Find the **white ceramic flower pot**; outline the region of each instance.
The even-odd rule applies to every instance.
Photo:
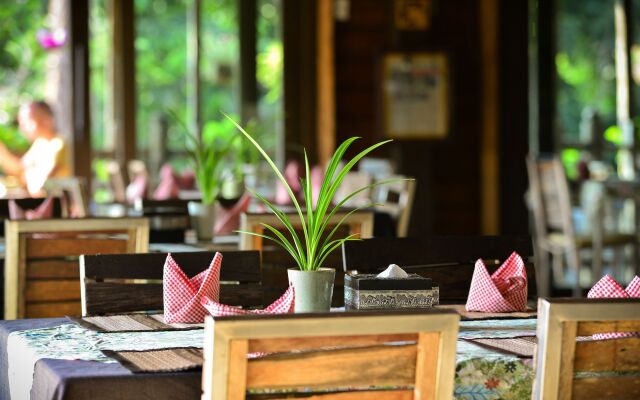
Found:
[[[295,313],[314,312],[327,312],[330,310],[334,284],[335,276],[335,269],[325,268],[321,268],[315,271],[302,271],[298,269],[288,269],[288,274],[290,285],[293,286],[295,295]]]
[[[188,208],[191,219],[191,223],[192,227],[196,232],[197,237],[199,241],[211,241],[214,236],[214,230],[216,211],[216,202],[206,205],[200,202],[192,202],[194,201],[188,203]]]

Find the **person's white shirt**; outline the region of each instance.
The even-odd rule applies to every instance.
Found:
[[[53,171],[57,164],[58,157],[64,146],[63,139],[55,137],[49,140],[43,138],[39,138],[34,141],[28,150],[21,159],[21,163],[24,169],[24,179],[29,193],[33,195],[39,193],[43,187],[47,179]]]

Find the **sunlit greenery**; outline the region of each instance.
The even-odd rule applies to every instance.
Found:
[[[4,1],[0,9],[0,65],[0,140],[12,149],[18,151],[25,150],[28,145],[27,141],[19,133],[14,123],[18,108],[23,103],[33,99],[39,99],[44,97],[45,87],[47,51],[40,47],[35,34],[41,29],[46,28],[46,20],[48,0],[23,0],[21,1]]]
[[[193,2],[189,0],[135,0],[136,129],[138,157],[146,160],[152,134],[156,129],[158,118],[171,108],[183,122],[189,120],[187,76],[188,72],[188,18]],[[47,51],[41,48],[36,39],[36,31],[46,27],[46,17],[49,0],[4,1],[0,11],[0,134],[0,140],[17,149],[25,149],[28,144],[18,133],[13,121],[20,103],[30,99],[44,97]],[[222,111],[236,116],[241,115],[240,84],[238,0],[201,0],[201,58],[200,73],[203,129],[205,133],[217,129]],[[257,45],[256,54],[258,91],[259,95],[255,120],[245,121],[267,150],[273,154],[282,125],[283,48],[282,50],[280,0],[257,0]],[[92,150],[107,155],[114,150],[113,110],[109,108],[111,103],[112,39],[108,14],[108,0],[90,0],[89,28],[90,32],[89,51],[91,110],[91,136]],[[168,119],[168,136],[165,146],[173,156],[172,163],[180,169],[187,167],[184,155],[185,134],[173,119]],[[94,159],[93,168],[97,183],[106,185],[108,181],[102,159]],[[243,162],[258,162],[254,149],[240,148],[236,150]],[[239,170],[237,163],[232,169]]]
[[[555,61],[558,79],[557,96],[557,127],[563,140],[569,142],[576,142],[579,138],[581,114],[586,107],[591,107],[597,111],[605,127],[615,124],[615,74],[614,51],[615,38],[614,29],[614,0],[559,0],[557,15],[557,51]]]

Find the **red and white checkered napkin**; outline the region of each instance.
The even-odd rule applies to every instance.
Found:
[[[32,210],[30,209],[25,210],[20,207],[14,200],[9,200],[8,206],[9,210],[9,219],[14,220],[18,220],[22,219],[31,220],[51,218],[53,214],[53,197],[47,197],[39,206]]]
[[[636,276],[634,278],[629,284],[625,290],[618,282],[609,275],[605,275],[589,290],[587,297],[590,298],[640,298],[640,277]],[[640,332],[631,332],[627,333],[610,333],[594,334],[593,338],[598,340],[605,339],[612,339],[624,337],[640,337]]]
[[[473,311],[497,313],[506,312],[526,311],[527,307],[527,295],[528,293],[526,272],[523,260],[515,251],[510,256],[494,274],[490,275],[481,258],[476,261],[475,268],[466,305],[466,311]]]
[[[189,279],[169,253],[165,262],[163,283],[164,297],[164,317],[165,323],[202,323],[207,312],[201,304],[201,300],[206,297],[219,300],[220,273],[222,258],[222,254],[216,253],[208,269]]]
[[[208,297],[204,297],[202,300],[202,304],[214,317],[223,316],[231,316],[257,314],[281,314],[294,312],[294,299],[295,297],[293,288],[291,285],[282,296],[269,306],[262,310],[247,310],[232,306],[221,304]]]

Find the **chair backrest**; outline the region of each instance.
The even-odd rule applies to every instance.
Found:
[[[150,243],[184,243],[185,239],[185,231],[189,229],[190,225],[190,219],[188,209],[188,200],[175,199],[165,200],[159,200],[137,199],[134,203],[134,210],[135,214],[149,218],[150,224]]]
[[[384,212],[389,213],[394,219],[396,223],[396,233],[398,237],[406,237],[408,232],[409,224],[415,193],[416,181],[412,178],[399,175],[384,178],[385,180],[396,179],[395,181],[385,184],[379,185],[374,188],[372,197],[374,202],[381,205],[379,209]]]
[[[146,252],[148,248],[148,220],[143,218],[125,218],[123,219],[55,219],[22,221],[5,221],[6,246],[5,259],[5,319],[48,317],[56,317],[68,315],[81,315],[78,257],[83,254],[139,252]]]
[[[640,330],[640,299],[540,299],[538,307],[538,339],[536,363],[536,376],[533,391],[533,399],[600,399],[604,398],[627,399],[640,399],[640,339],[637,335]],[[636,337],[613,338],[605,340],[592,340],[591,335],[614,333],[615,332],[636,332]]]
[[[367,173],[350,171],[345,176],[341,184],[336,192],[335,197],[339,202],[352,193],[362,188],[369,186],[373,181],[373,177]],[[344,207],[354,207],[365,206],[372,203],[372,190],[368,188],[359,193],[344,203]]]
[[[126,188],[123,174],[119,163],[115,160],[107,160],[107,170],[109,178],[109,186],[113,196],[113,201],[120,203],[126,203]]]
[[[348,242],[343,245],[343,266],[345,271],[356,270],[360,273],[379,273],[392,264],[396,264],[410,272],[430,278],[439,285],[441,303],[464,303],[467,298],[477,258],[482,258],[491,274],[515,251],[522,257],[525,263],[528,280],[529,300],[536,299],[537,292],[534,266],[530,261],[534,254],[530,236],[454,236],[411,238],[377,238]]]
[[[163,310],[163,287],[162,282],[166,253],[150,253],[148,254],[131,254],[85,255],[80,257],[80,277],[82,296],[82,316],[105,314]],[[258,251],[224,251],[220,278],[221,282],[220,301],[224,304],[243,306],[258,306],[262,304],[260,285],[260,257]],[[172,253],[172,256],[188,277],[192,277],[208,268],[216,252],[189,252],[187,253]]]
[[[284,227],[280,222],[275,214],[269,212],[265,213],[245,213],[241,214],[240,230],[249,232],[253,232],[261,234],[265,232],[262,224],[267,224],[272,226],[277,229],[284,229]],[[369,211],[364,210],[362,211],[357,211],[348,216],[342,225],[347,227],[348,234],[358,234],[360,238],[370,238],[373,234],[373,214]],[[241,233],[240,238],[240,250],[262,250],[263,246],[263,238]],[[329,222],[329,230],[333,226],[337,225],[348,213],[348,211],[340,211],[335,213]],[[301,228],[300,220],[297,213],[291,211],[288,215],[294,228]]]
[[[287,397],[304,397],[321,392],[317,398],[378,400],[393,399],[451,399],[453,395],[459,315],[449,312],[408,312],[297,314],[213,318],[208,317],[206,322],[203,376],[203,399],[220,400],[245,400],[247,390],[269,392],[270,388],[286,392]],[[268,353],[260,357],[246,357],[251,353]],[[331,395],[332,389],[343,392]]]
[[[48,179],[45,184],[45,188],[48,194],[64,198],[67,205],[68,215],[75,218],[83,218],[88,216],[87,183],[85,178],[81,177],[70,177],[52,178],[54,177]]]
[[[533,158],[527,157],[527,168],[530,186],[531,206],[533,213],[536,238],[544,242],[548,233],[555,231],[563,234],[570,238],[575,236],[572,218],[571,202],[569,189],[563,166],[560,160],[556,157]]]
[[[45,201],[45,198],[22,198],[20,199],[13,199],[18,206],[23,209],[35,209]],[[9,204],[10,199],[0,199],[0,218],[6,220],[10,219]],[[63,210],[61,198],[57,197],[53,197],[53,217],[58,218],[63,217]],[[0,236],[4,236],[4,223],[0,227]]]

